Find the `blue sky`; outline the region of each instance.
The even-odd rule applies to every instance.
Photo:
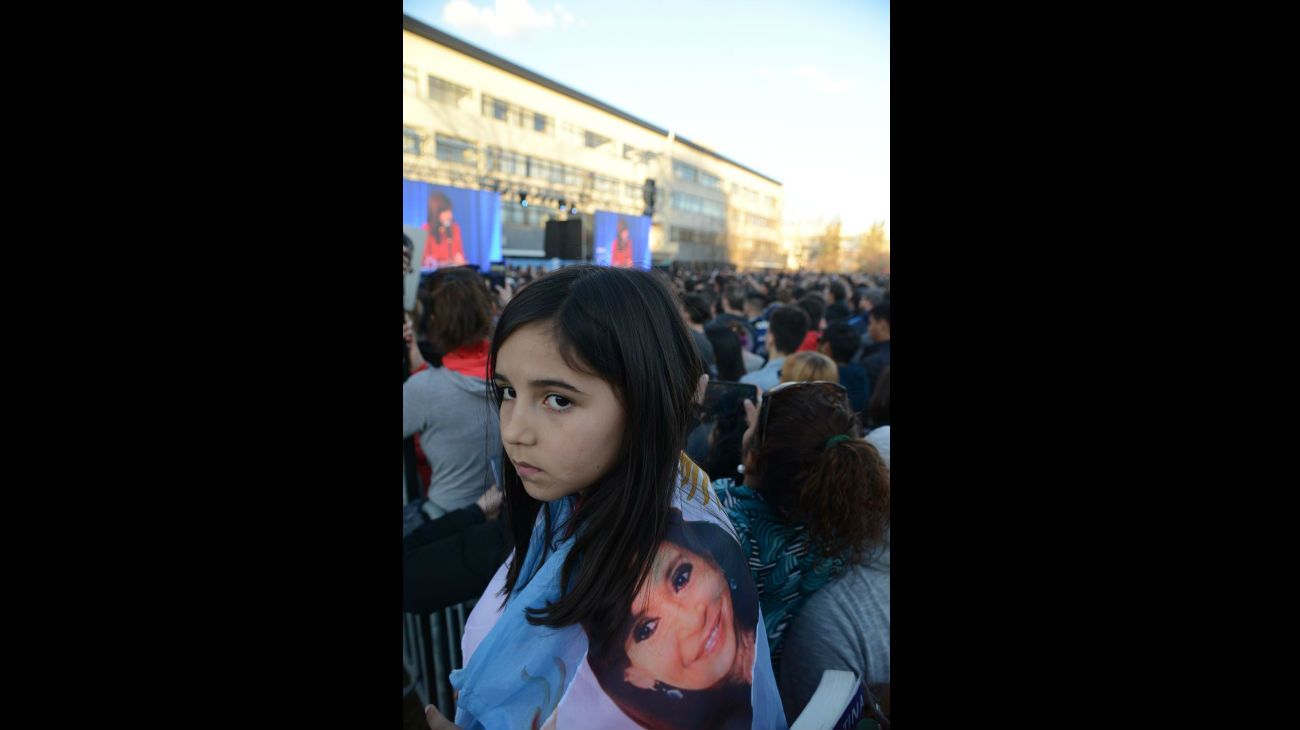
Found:
[[[801,2],[646,0],[403,0],[405,13],[498,55],[701,144],[784,183],[787,221],[840,215],[848,232],[860,232],[877,220],[889,222],[889,0],[805,0]]]

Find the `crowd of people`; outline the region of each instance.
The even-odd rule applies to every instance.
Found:
[[[556,270],[516,266],[488,276],[471,267],[442,268],[421,280],[415,308],[405,316],[404,438],[414,441],[420,497],[403,508],[404,610],[424,614],[477,597],[464,637],[464,664],[450,675],[458,696],[455,720],[429,708],[429,727],[662,727],[783,727],[801,714],[826,669],[851,669],[889,710],[889,458],[890,290],[887,276],[668,268],[643,271],[575,264]],[[708,383],[733,384],[717,402],[704,407]]]

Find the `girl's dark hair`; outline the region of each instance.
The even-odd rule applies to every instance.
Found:
[[[722,324],[707,326],[704,333],[712,344],[718,369],[719,379],[730,382],[738,382],[745,373],[741,344],[738,336],[729,326]]]
[[[751,684],[725,680],[714,687],[703,690],[677,690],[670,696],[666,691],[642,689],[626,682],[623,676],[630,663],[624,647],[635,623],[630,600],[622,608],[623,614],[613,633],[599,640],[592,640],[592,631],[588,627],[589,647],[587,659],[596,678],[608,696],[632,719],[648,730],[671,730],[682,727],[735,728],[750,729],[752,722]],[[730,587],[736,628],[748,634],[755,634],[758,629],[758,595],[743,553],[735,539],[722,528],[712,522],[683,520],[681,512],[673,508],[664,539],[714,562],[722,571]],[[757,635],[753,644],[757,648]]]
[[[465,345],[480,342],[490,333],[492,304],[478,271],[468,267],[452,267],[438,270],[430,278],[425,303],[426,313],[425,328],[429,341],[438,352],[445,354]]]
[[[872,394],[867,407],[866,422],[869,427],[873,428],[890,425],[890,366],[885,366],[877,382],[872,386]]]
[[[576,540],[561,569],[562,598],[546,606],[527,608],[529,623],[557,628],[582,622],[597,638],[611,635],[651,568],[654,551],[666,532],[681,450],[693,422],[693,393],[705,367],[677,310],[673,296],[654,275],[641,270],[575,265],[544,275],[518,292],[501,314],[489,354],[489,388],[492,384],[500,348],[519,328],[540,323],[548,328],[559,352],[569,367],[598,376],[610,384],[626,412],[626,431],[609,437],[621,439],[619,461],[585,493],[585,498],[564,529]],[[531,578],[520,573],[539,510],[543,514],[546,550],[559,526],[551,524],[550,510],[527,494],[502,448],[503,515],[508,541],[515,551],[506,575],[505,597]]]
[[[745,473],[753,479],[757,489],[789,524],[804,525],[819,554],[829,557],[847,553],[850,562],[861,562],[871,550],[883,544],[890,517],[890,492],[889,471],[875,447],[862,439],[857,417],[844,392],[831,386],[798,386],[768,394],[766,427],[754,437],[758,447],[754,469]],[[828,444],[829,439],[839,434],[851,437]]]

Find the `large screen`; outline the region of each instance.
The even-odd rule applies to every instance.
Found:
[[[651,255],[649,243],[651,220],[650,216],[636,216],[597,210],[594,216],[594,263],[607,266],[649,269],[651,264]]]
[[[414,239],[417,265],[422,272],[434,271],[440,267],[471,264],[487,272],[491,261],[500,260],[502,219],[499,193],[442,186],[403,179],[403,217],[404,229],[412,227],[421,229],[423,235]]]

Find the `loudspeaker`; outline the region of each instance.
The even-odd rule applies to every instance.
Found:
[[[544,246],[545,256],[549,258],[557,258],[569,260],[582,260],[582,218],[573,218],[565,221],[549,220],[546,224]]]

